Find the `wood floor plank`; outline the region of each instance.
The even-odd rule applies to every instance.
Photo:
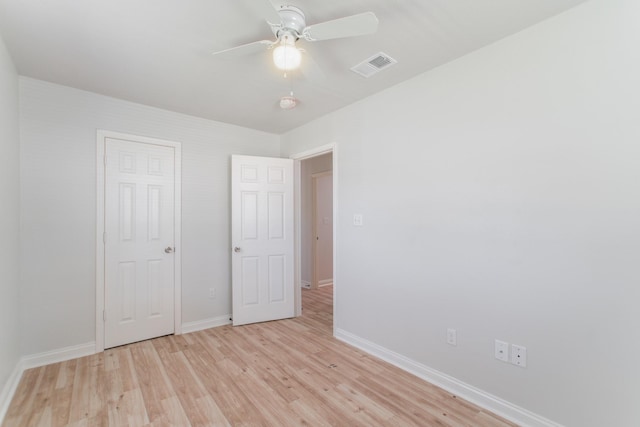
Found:
[[[235,383],[232,373],[223,366],[225,359],[217,363],[209,354],[203,346],[193,346],[184,354],[212,398],[220,408],[231,425],[235,425],[252,424],[259,425],[261,417],[258,411],[252,405],[247,404],[248,399]],[[202,333],[198,334],[200,339],[206,339],[207,334]]]
[[[63,425],[68,423],[70,411],[74,381],[75,369],[77,364],[77,360],[71,360],[60,363],[55,388],[55,393],[52,394],[50,398],[50,406],[52,410],[52,425]]]
[[[387,363],[333,338],[333,287],[303,291],[303,316],[296,318],[237,327],[223,326],[179,336],[171,335],[107,350],[99,354],[25,371],[1,427],[51,427],[130,426],[134,427],[189,426],[279,426],[371,426],[514,427],[511,423]]]
[[[165,373],[151,340],[133,344],[131,347],[131,353],[141,392],[144,399],[146,411],[149,418],[150,422],[154,423],[167,418],[162,405],[162,401],[173,396],[173,392]]]
[[[6,422],[16,426],[24,425],[25,419],[31,416],[33,406],[33,400],[39,388],[45,370],[42,367],[29,369],[24,372],[15,393],[6,415]]]
[[[158,352],[168,378],[172,385],[177,397],[179,403],[184,410],[186,416],[190,424],[201,426],[208,425],[214,420],[219,423],[225,419],[220,409],[213,401],[209,402],[204,400],[205,405],[202,405],[203,399],[209,397],[207,390],[203,385],[187,359],[183,351],[167,352],[167,350],[179,347],[161,347]]]
[[[337,425],[336,421],[322,414],[322,410],[318,410],[317,406],[301,400],[297,400],[289,404],[292,411],[299,417],[299,421],[298,425],[319,427],[332,426]]]
[[[196,400],[196,404],[199,408],[199,412],[203,415],[205,422],[193,424],[194,425],[200,426],[223,427],[231,425],[218,405],[210,395],[207,395]]]
[[[77,423],[89,417],[89,400],[90,374],[89,357],[84,357],[79,359],[75,369],[74,381],[72,389],[72,395],[70,408],[69,421],[70,424]]]
[[[172,396],[162,401],[161,404],[164,410],[163,415],[163,419],[166,419],[168,425],[172,426],[176,426],[191,427],[192,425],[187,416],[185,410],[177,396]]]
[[[41,367],[42,372],[40,379],[41,386],[38,388],[32,401],[32,412],[26,420],[26,425],[46,425],[47,421],[51,419],[52,415],[49,401],[56,384],[55,377],[56,379],[60,366],[52,365]]]

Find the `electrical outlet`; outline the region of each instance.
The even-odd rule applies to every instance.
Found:
[[[502,361],[507,362],[509,362],[509,344],[506,342],[495,339],[495,358]]]
[[[213,288],[209,288],[209,297],[210,299],[214,299],[216,295],[215,290],[215,288],[211,287]]]
[[[452,328],[448,328],[447,331],[447,343],[453,346],[456,346],[457,344],[457,332],[456,330]]]
[[[526,367],[527,363],[527,351],[526,347],[514,344],[512,344],[511,349],[511,363],[517,366]]]
[[[363,215],[361,214],[354,214],[353,217],[353,225],[356,226],[363,226]]]

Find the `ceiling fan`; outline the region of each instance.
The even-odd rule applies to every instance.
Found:
[[[266,1],[254,2],[261,7],[261,11],[276,38],[275,40],[262,40],[215,52],[214,55],[239,56],[273,49],[273,57],[274,63],[278,69],[286,71],[298,68],[301,63],[301,50],[296,46],[296,42],[301,39],[311,42],[365,35],[377,32],[378,20],[374,12],[366,12],[307,26],[304,12],[296,6],[285,4],[275,8]],[[308,61],[308,66],[315,67],[314,61]]]

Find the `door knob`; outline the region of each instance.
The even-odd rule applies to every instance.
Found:
[[[173,253],[174,251],[175,250],[171,247],[168,247],[164,249],[164,252],[170,254],[168,253]]]
[[[237,253],[241,251],[241,248],[236,246],[233,250]]]

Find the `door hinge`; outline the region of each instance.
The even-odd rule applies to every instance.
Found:
[[[106,310],[103,310],[103,321],[106,322]]]
[[[106,244],[106,232],[103,232],[103,244]]]

